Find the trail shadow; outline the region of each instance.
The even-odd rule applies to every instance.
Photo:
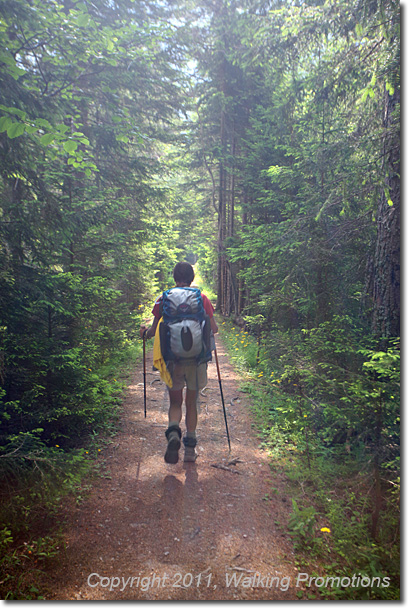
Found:
[[[162,483],[163,489],[161,501],[162,505],[165,506],[169,505],[173,510],[178,511],[183,497],[182,493],[183,483],[174,475],[167,474],[164,478]]]
[[[197,467],[195,463],[184,463],[183,468],[185,471],[185,486],[188,492],[193,492],[197,491],[198,487],[199,480],[198,475],[198,471]]]

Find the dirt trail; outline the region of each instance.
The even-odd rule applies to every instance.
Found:
[[[168,403],[165,385],[160,382],[158,373],[152,371],[152,349],[147,357],[147,419],[144,418],[142,376],[141,367],[136,372],[125,401],[121,429],[112,445],[104,451],[112,479],[97,479],[89,498],[69,515],[66,537],[68,550],[49,575],[50,600],[115,600],[119,599],[172,600],[275,600],[296,599],[296,577],[291,546],[283,532],[290,509],[290,500],[283,494],[283,481],[272,478],[266,454],[261,450],[246,407],[247,396],[238,390],[238,380],[220,344],[218,352],[232,448],[229,455],[215,363],[209,364],[207,389],[201,399],[198,432],[198,458],[195,464],[167,465],[163,460]],[[233,458],[240,458],[240,462],[228,465]],[[272,493],[272,486],[279,492]]]

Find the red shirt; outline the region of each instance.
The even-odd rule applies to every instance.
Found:
[[[205,312],[211,319],[213,316],[214,309],[211,302],[207,296],[203,293],[200,294],[202,298]],[[162,294],[156,301],[153,308],[152,313],[156,319],[160,319],[161,317],[160,305],[162,301]]]

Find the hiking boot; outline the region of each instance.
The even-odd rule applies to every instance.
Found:
[[[171,426],[166,430],[165,434],[168,442],[166,452],[164,458],[165,462],[172,464],[177,464],[179,457],[178,453],[181,445],[181,429],[177,426]]]
[[[184,458],[184,462],[195,462],[198,456],[198,454],[195,448],[193,447],[185,447]]]
[[[184,437],[183,440],[185,450],[184,455],[184,462],[195,462],[198,456],[198,455],[195,448],[197,443],[197,442],[196,438],[188,437]]]

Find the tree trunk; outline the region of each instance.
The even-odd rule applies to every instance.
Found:
[[[397,110],[400,103],[400,93],[397,89],[391,97],[386,90],[385,97],[384,122],[385,135],[384,140],[384,162],[385,186],[384,191],[381,195],[377,215],[377,235],[373,266],[372,299],[373,306],[372,327],[374,334],[383,340],[400,335],[400,145]]]

